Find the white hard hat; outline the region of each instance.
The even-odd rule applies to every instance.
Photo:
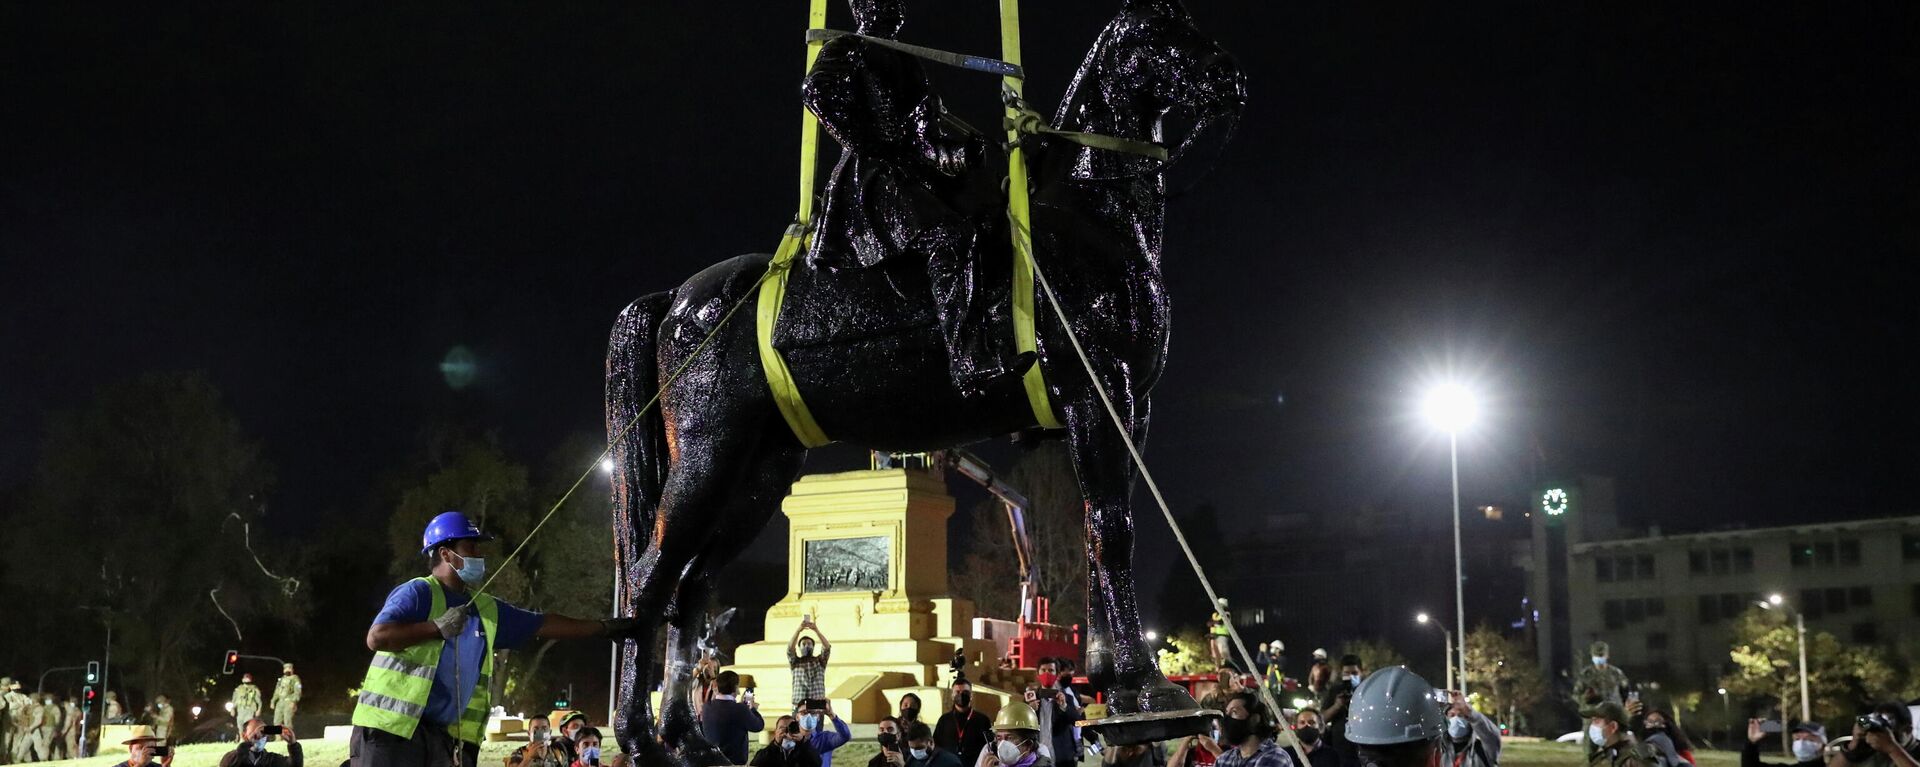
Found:
[[[1323,648],[1317,648],[1312,651],[1312,657],[1319,660],[1326,660],[1328,657],[1328,652]]]
[[[1431,684],[1404,666],[1395,666],[1369,674],[1354,691],[1346,733],[1348,740],[1358,744],[1383,746],[1427,740],[1439,737],[1444,732],[1445,718]]]
[[[1282,641],[1278,639],[1275,639],[1270,641],[1270,646],[1273,650],[1278,651],[1284,650],[1284,645]]]

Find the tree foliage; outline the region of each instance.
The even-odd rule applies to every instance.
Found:
[[[1503,721],[1511,722],[1515,713],[1529,712],[1547,698],[1547,685],[1530,644],[1517,638],[1505,636],[1489,626],[1483,625],[1468,633],[1466,640],[1466,665],[1468,686],[1474,696],[1476,707]]]
[[[1050,599],[1051,622],[1060,625],[1085,624],[1087,569],[1084,503],[1066,446],[1058,440],[1045,440],[1023,455],[1005,480],[1029,500],[1025,516],[1034,572],[1042,593]],[[990,500],[973,509],[970,529],[973,546],[961,556],[950,583],[956,595],[973,600],[984,616],[1010,618],[1018,613],[1019,573],[1007,516],[1001,503]]]
[[[150,695],[169,690],[177,697],[218,668],[225,647],[247,647],[244,636],[267,621],[298,624],[306,610],[297,582],[298,564],[288,560],[261,525],[272,472],[212,384],[200,374],[147,374],[100,389],[84,410],[52,416],[23,508],[2,544],[10,563],[8,589],[17,604],[43,604],[51,609],[23,611],[21,618],[45,623],[43,632],[28,624],[15,624],[9,633],[16,642],[71,642],[76,625],[112,620],[114,686]],[[67,646],[49,646],[49,662],[89,660]],[[80,604],[100,609],[81,613]]]
[[[1218,669],[1211,656],[1207,635],[1201,629],[1187,628],[1165,638],[1168,646],[1157,650],[1157,655],[1162,672],[1169,675],[1214,674]]]
[[[1765,697],[1777,700],[1781,711],[1790,716],[1798,713],[1800,701],[1797,628],[1784,612],[1752,608],[1736,620],[1730,656],[1733,670],[1720,682],[1734,696]],[[1847,711],[1890,695],[1895,689],[1895,672],[1884,651],[1878,647],[1849,646],[1827,632],[1809,630],[1806,635],[1807,677],[1813,712]]]

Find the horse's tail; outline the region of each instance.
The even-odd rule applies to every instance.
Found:
[[[637,567],[650,542],[667,468],[665,432],[658,402],[653,402],[660,389],[657,359],[657,332],[670,304],[672,293],[660,292],[637,299],[620,314],[612,329],[606,365],[606,421],[612,465],[613,528],[615,535],[615,562],[621,586],[615,597],[619,615],[631,614],[631,589],[638,574]]]

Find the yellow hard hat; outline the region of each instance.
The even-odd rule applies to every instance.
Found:
[[[1038,732],[1039,726],[1034,711],[1023,702],[1011,701],[1001,707],[996,717],[992,727],[995,731],[1008,730],[1022,730]]]

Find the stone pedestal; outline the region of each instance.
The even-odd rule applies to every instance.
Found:
[[[781,508],[790,520],[788,594],[767,611],[765,640],[736,648],[733,670],[756,679],[755,696],[769,721],[794,707],[787,647],[803,617],[809,615],[832,645],[825,686],[836,713],[850,722],[873,722],[894,712],[902,694],[917,692],[929,722],[948,706],[945,689],[951,680],[950,664],[957,650],[967,655],[966,676],[977,683],[990,681],[982,671],[998,667],[992,641],[971,639],[973,603],[948,596],[946,523],[955,506],[940,474],[918,469],[895,468],[806,476],[796,482]],[[991,689],[975,689],[976,706],[991,715],[1004,696]]]

